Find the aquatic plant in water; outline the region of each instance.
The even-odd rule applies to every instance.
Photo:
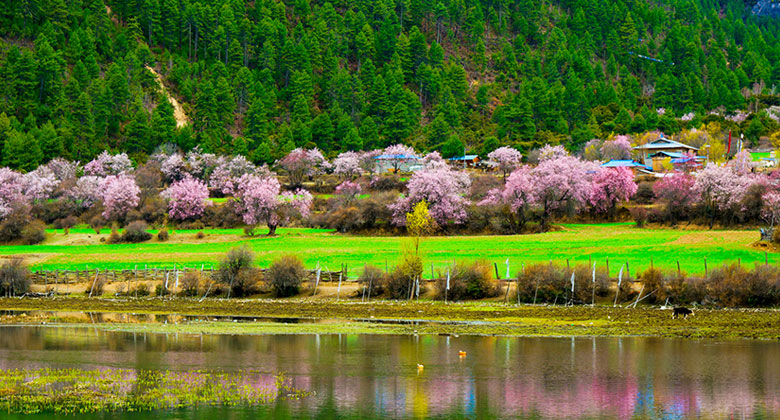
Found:
[[[46,412],[73,414],[77,413],[115,411],[143,411],[182,408],[200,405],[253,405],[266,404],[279,399],[296,399],[305,396],[305,392],[292,388],[283,375],[272,376],[250,371],[226,372],[111,369],[90,370],[70,369],[41,369],[35,370],[14,369],[0,371],[0,412],[28,414]]]

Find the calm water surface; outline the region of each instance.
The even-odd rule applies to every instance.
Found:
[[[394,418],[649,419],[780,419],[780,343],[749,341],[693,341],[651,338],[533,338],[353,335],[290,335],[240,336],[140,334],[101,331],[88,328],[56,327],[1,327],[0,332],[0,368],[113,368],[182,370],[205,369],[232,371],[252,369],[271,375],[284,371],[295,387],[317,393],[301,401],[280,401],[271,406],[248,408],[207,408],[147,413],[114,413],[72,416],[79,419],[208,419],[231,420],[278,418]],[[51,419],[50,415],[12,416],[0,413],[0,419]],[[458,351],[466,351],[467,357],[459,357]]]

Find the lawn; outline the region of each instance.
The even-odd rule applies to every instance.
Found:
[[[438,269],[456,260],[472,260],[484,258],[497,263],[502,277],[506,272],[505,260],[509,260],[511,275],[516,274],[523,264],[553,261],[565,265],[568,258],[572,264],[595,260],[602,267],[609,258],[610,272],[616,276],[623,263],[628,262],[632,276],[649,266],[651,257],[656,267],[676,270],[678,260],[682,270],[692,274],[703,273],[705,256],[710,269],[723,263],[741,261],[749,266],[764,262],[764,251],[750,247],[758,238],[758,232],[739,230],[713,230],[639,229],[628,223],[623,224],[563,225],[559,231],[535,235],[434,237],[425,239],[421,246],[425,261],[425,277],[430,276],[430,263]],[[408,239],[401,237],[377,237],[340,235],[323,229],[279,229],[277,237],[244,237],[241,229],[204,230],[206,236],[200,240],[195,237],[196,231],[175,231],[168,242],[161,243],[154,239],[145,243],[111,245],[99,242],[97,238],[108,236],[108,229],[98,235],[88,229],[72,229],[67,237],[61,230],[50,230],[45,244],[30,246],[0,246],[0,255],[24,255],[33,269],[131,268],[137,266],[170,267],[174,264],[195,267],[215,265],[221,256],[232,247],[246,244],[256,252],[259,265],[265,267],[279,256],[292,253],[300,256],[308,268],[314,268],[318,263],[324,268],[337,271],[343,262],[354,272],[368,262],[382,267],[394,265]],[[780,254],[769,253],[769,263],[780,263]]]

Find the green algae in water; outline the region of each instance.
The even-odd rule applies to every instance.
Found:
[[[83,370],[79,369],[46,369],[32,370],[21,369],[17,370],[0,370],[0,412],[23,414],[44,413],[48,412],[66,414],[113,411],[143,411],[184,408],[201,405],[226,406],[267,404],[280,399],[295,399],[305,397],[306,393],[291,387],[283,375],[272,376],[250,371],[229,373],[225,372],[112,369]]]

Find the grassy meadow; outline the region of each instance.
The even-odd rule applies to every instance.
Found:
[[[651,258],[656,267],[676,271],[678,260],[682,269],[690,274],[703,274],[705,256],[710,269],[726,262],[735,262],[739,259],[745,264],[764,263],[765,251],[751,246],[759,238],[758,231],[723,230],[639,229],[629,223],[586,225],[561,225],[558,231],[541,234],[506,236],[441,236],[426,238],[421,245],[426,267],[425,276],[430,276],[430,264],[439,269],[455,260],[472,260],[483,258],[497,263],[502,277],[506,271],[505,261],[509,259],[511,276],[524,264],[553,261],[564,265],[568,258],[572,264],[595,260],[602,267],[609,257],[610,272],[615,276],[623,263],[628,262],[632,276],[649,266]],[[67,236],[62,230],[50,230],[46,241],[42,245],[28,246],[18,245],[0,246],[0,256],[23,255],[33,269],[82,269],[87,268],[130,269],[136,266],[162,267],[181,266],[210,268],[232,247],[246,245],[256,252],[258,265],[266,267],[276,258],[285,254],[299,254],[308,268],[314,268],[318,263],[324,268],[337,271],[342,263],[347,263],[353,273],[367,262],[382,267],[387,263],[391,268],[397,261],[404,247],[408,246],[408,238],[388,236],[348,236],[321,229],[280,228],[276,237],[245,237],[241,229],[207,229],[203,238],[196,238],[196,231],[175,231],[168,242],[159,242],[155,239],[139,244],[104,244],[99,238],[109,236],[109,230],[104,230],[98,235],[90,229],[72,229]],[[769,263],[780,263],[780,256],[770,252]]]

